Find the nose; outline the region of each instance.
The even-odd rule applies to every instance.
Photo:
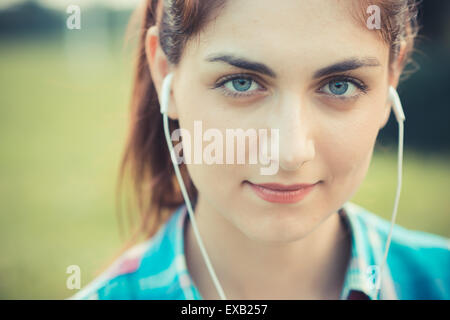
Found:
[[[295,171],[302,167],[305,163],[315,158],[315,149],[312,128],[314,128],[313,117],[303,101],[301,95],[297,93],[290,93],[283,96],[277,107],[278,111],[278,116],[276,116],[274,125],[279,129],[279,157],[278,159],[280,168],[286,171]]]

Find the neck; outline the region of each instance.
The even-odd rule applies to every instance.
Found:
[[[315,229],[302,239],[287,243],[270,243],[251,240],[224,217],[199,198],[195,210],[195,219],[205,247],[217,276],[228,299],[339,299],[350,254],[351,240],[337,212],[333,213]],[[187,220],[185,234],[185,250],[188,269],[196,285],[204,299],[220,299],[207,268],[193,232],[191,222]]]

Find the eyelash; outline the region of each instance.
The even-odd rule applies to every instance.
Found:
[[[235,80],[239,79],[243,79],[248,80],[254,82],[259,86],[263,88],[263,90],[255,90],[257,91],[261,91],[265,90],[264,86],[263,86],[258,82],[260,81],[255,80],[254,76],[247,74],[232,74],[234,75],[225,76],[214,85],[213,89],[220,89],[224,95],[229,96],[235,98],[252,96],[255,93],[240,93],[231,91],[225,88],[224,85],[229,82]]]
[[[266,89],[258,81],[254,79],[254,76],[247,74],[232,74],[234,75],[225,76],[214,85],[212,89],[220,89],[224,95],[231,97],[236,98],[246,97],[254,95],[254,93],[240,93],[235,91],[231,91],[225,88],[225,84],[231,81],[238,79],[243,79],[248,80],[254,82],[259,86],[263,88],[262,90],[254,90],[257,91],[262,91]],[[368,86],[364,82],[353,77],[348,75],[342,74],[344,75],[333,76],[328,78],[321,82],[320,89],[331,83],[336,82],[348,82],[356,86],[360,90],[362,94],[366,94],[369,90]],[[338,95],[326,94],[334,98],[343,100],[357,97],[360,94],[350,97],[341,97]],[[322,93],[322,91],[318,91]]]
[[[334,98],[342,100],[350,99],[355,98],[361,95],[361,94],[365,94],[369,91],[369,87],[362,81],[353,77],[348,75],[342,74],[343,75],[332,76],[322,81],[320,85],[320,89],[324,88],[325,86],[330,84],[334,82],[347,82],[352,84],[356,86],[356,88],[360,90],[360,93],[355,94],[354,96],[348,97],[330,94],[325,93],[325,95],[331,96]],[[322,93],[324,92],[320,91],[318,92]]]

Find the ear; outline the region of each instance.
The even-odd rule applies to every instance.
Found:
[[[389,84],[396,89],[397,88],[400,76],[403,70],[403,66],[406,55],[406,41],[404,40],[400,42],[399,52],[396,61],[392,62],[392,67],[389,73]]]
[[[171,71],[170,63],[160,45],[159,38],[159,32],[158,28],[155,24],[147,30],[145,42],[145,51],[148,64],[150,69],[150,73],[152,78],[153,83],[157,92],[159,101],[161,101],[161,96],[162,84],[164,79]],[[171,91],[170,98],[168,117],[172,119],[178,119],[178,115],[176,109],[173,96],[173,91]],[[173,82],[175,84],[175,76]]]
[[[400,76],[402,71],[402,66],[405,58],[406,48],[406,42],[402,41],[400,44],[399,53],[397,59],[393,62],[392,66],[389,70],[389,79],[388,81],[389,85],[396,89],[398,85]],[[381,124],[379,129],[382,129],[387,123],[389,119],[392,107],[391,103],[388,98],[385,106],[385,111],[383,115]],[[388,97],[388,93],[387,96]]]

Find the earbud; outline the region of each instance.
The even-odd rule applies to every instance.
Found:
[[[169,73],[163,80],[161,97],[160,108],[160,110],[162,114],[166,114],[168,113],[169,105],[170,93],[171,89],[171,85],[173,77],[173,73]]]
[[[394,113],[397,120],[398,121],[396,122],[405,121],[405,116],[400,99],[398,94],[396,90],[391,85],[389,88],[389,100],[392,104]]]

